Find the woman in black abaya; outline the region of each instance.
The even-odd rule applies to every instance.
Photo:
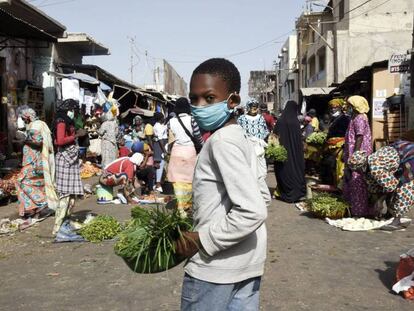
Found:
[[[274,131],[274,133],[278,136],[280,144],[286,148],[288,153],[288,158],[286,162],[275,162],[274,165],[279,197],[284,201],[290,203],[296,202],[305,196],[306,192],[305,171],[305,163],[304,158],[303,143],[300,126],[298,118],[298,104],[294,101],[288,101],[282,113],[281,117],[276,124]]]

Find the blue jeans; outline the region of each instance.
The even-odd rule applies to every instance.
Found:
[[[181,311],[254,311],[259,310],[259,294],[261,279],[261,277],[257,277],[245,280],[241,282],[230,284],[219,284],[203,281],[192,277],[185,273],[183,283],[181,301]]]

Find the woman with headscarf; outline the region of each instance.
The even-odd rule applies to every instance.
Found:
[[[249,99],[246,104],[247,112],[239,116],[237,120],[239,125],[243,128],[246,133],[249,140],[254,146],[255,152],[257,156],[258,162],[258,166],[261,174],[266,175],[267,173],[267,167],[265,155],[265,147],[267,147],[266,141],[269,135],[269,131],[267,126],[266,121],[263,116],[259,112],[259,102],[255,99]]]
[[[16,186],[19,203],[19,215],[22,217],[33,216],[37,217],[42,210],[47,207],[52,210],[56,210],[58,203],[58,199],[53,185],[54,179],[54,157],[52,140],[50,131],[46,123],[37,119],[35,111],[27,106],[20,108],[19,116],[26,125],[26,140],[24,141],[23,154],[22,169],[18,177]]]
[[[288,153],[287,160],[286,162],[275,162],[274,164],[278,190],[278,194],[283,201],[290,203],[297,202],[305,196],[306,192],[305,170],[305,166],[302,135],[298,118],[298,104],[294,101],[288,101],[284,109],[280,118],[276,124],[274,131],[274,133],[278,136],[280,144],[286,148]]]
[[[368,193],[367,186],[363,174],[360,172],[351,170],[348,165],[348,161],[356,151],[364,151],[368,157],[372,152],[371,130],[366,113],[369,111],[369,106],[367,100],[361,96],[352,96],[348,98],[347,103],[351,119],[345,137],[344,158],[344,162],[346,166],[344,174],[344,185],[343,189],[344,197],[351,203],[351,214],[358,217],[371,216],[372,212],[369,207],[368,200]]]
[[[102,140],[101,147],[102,167],[106,166],[117,158],[117,153],[118,149],[117,146],[118,124],[116,119],[112,112],[108,110],[103,116],[103,122],[98,132]]]
[[[238,122],[241,127],[245,130],[246,134],[255,137],[259,139],[265,140],[269,134],[268,128],[265,120],[263,116],[259,112],[259,102],[254,99],[249,99],[246,104],[247,113],[242,115],[238,118]]]
[[[395,230],[401,229],[406,226],[401,223],[401,217],[407,213],[409,209],[414,206],[414,143],[407,141],[400,140],[388,146],[384,146],[367,157],[365,151],[356,151],[348,161],[350,168],[354,171],[358,171],[365,175],[369,191],[376,203],[375,214],[384,214],[388,211],[394,218],[390,224],[380,229]],[[384,200],[387,202],[387,210],[382,212]]]
[[[146,139],[145,138],[144,130],[144,126],[142,117],[137,115],[137,116],[134,117],[133,122],[133,127],[134,127],[131,134],[133,141],[142,140]]]
[[[55,144],[57,147],[56,158],[56,189],[60,200],[59,207],[56,212],[55,226],[52,233],[57,233],[65,217],[74,207],[76,196],[83,196],[84,192],[80,176],[79,153],[79,148],[76,141],[77,137],[73,120],[74,116],[74,111],[78,103],[71,99],[58,103],[56,117],[54,127]]]
[[[351,118],[343,112],[344,107],[346,103],[344,99],[336,98],[328,102],[332,119],[329,126],[326,145],[326,151],[321,163],[321,172],[320,176],[323,183],[341,187],[340,183],[342,179],[345,165],[342,159],[343,157],[343,148],[345,141],[345,135]]]
[[[175,116],[168,121],[168,130],[171,131],[175,138],[171,151],[171,155],[169,161],[167,173],[167,177],[169,182],[173,183],[174,192],[178,203],[178,208],[185,210],[191,209],[192,203],[192,183],[195,165],[197,156],[194,141],[201,146],[203,142],[199,128],[197,124],[191,115],[191,109],[190,104],[186,98],[182,97],[177,100],[174,109]]]

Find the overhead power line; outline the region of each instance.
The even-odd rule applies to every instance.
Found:
[[[62,0],[64,1],[59,1],[47,3],[43,5],[38,5],[36,6],[40,8],[43,7],[58,5],[63,4],[71,2],[73,2],[76,0]]]

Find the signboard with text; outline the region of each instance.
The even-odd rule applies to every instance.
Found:
[[[410,67],[411,54],[401,53],[399,54],[393,54],[389,60],[388,65],[390,74],[391,73],[403,73],[409,71]]]

